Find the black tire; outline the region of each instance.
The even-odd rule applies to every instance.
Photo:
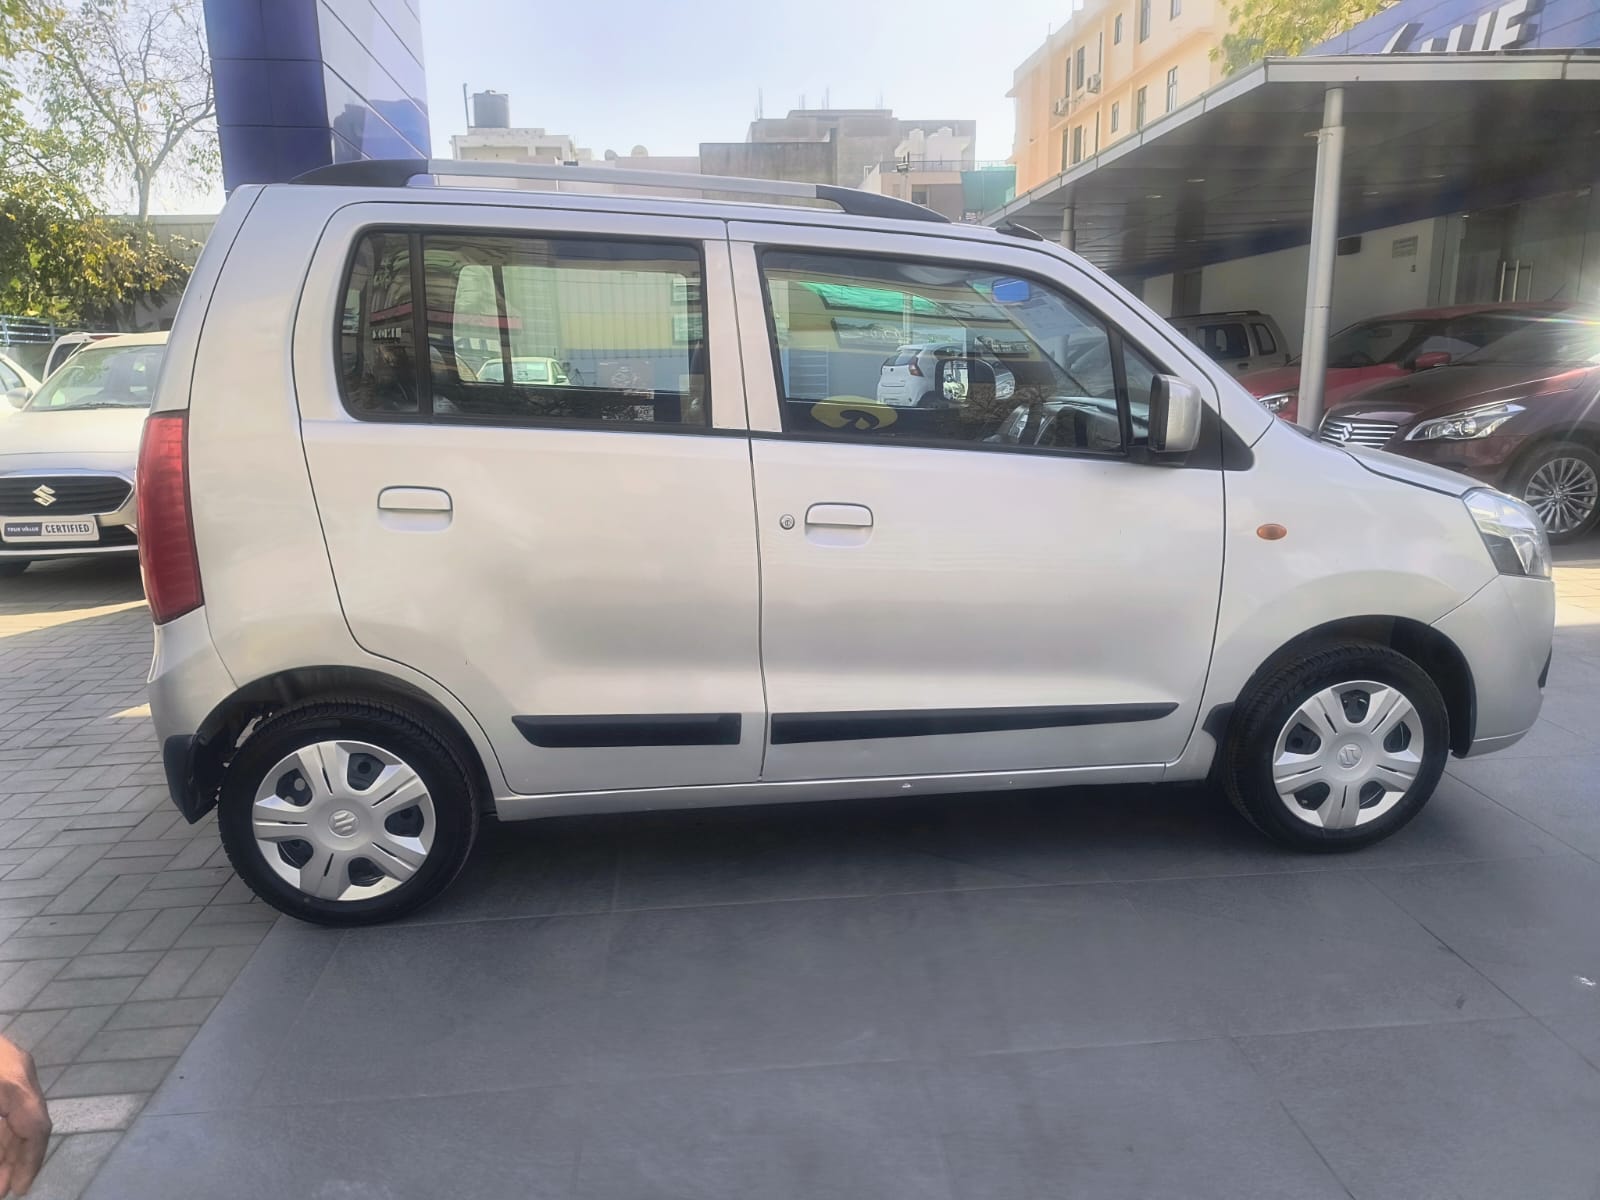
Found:
[[[1569,543],[1581,539],[1593,531],[1600,518],[1600,457],[1581,445],[1569,442],[1561,442],[1539,448],[1519,462],[1508,478],[1506,488],[1509,493],[1537,507],[1538,496],[1530,500],[1528,493],[1534,477],[1541,469],[1558,460],[1567,459],[1585,467],[1592,475],[1596,490],[1594,506],[1586,518],[1574,527],[1557,531],[1547,527],[1547,535],[1553,544]]]
[[[479,819],[470,770],[446,739],[429,729],[418,716],[389,705],[362,699],[328,699],[300,703],[284,709],[264,721],[228,765],[220,789],[218,820],[221,839],[235,871],[258,896],[281,912],[312,923],[335,926],[365,925],[388,921],[415,910],[438,896],[461,872],[476,837]],[[383,894],[366,899],[338,900],[312,897],[279,875],[267,862],[252,830],[252,811],[258,787],[280,761],[298,749],[333,739],[360,741],[392,753],[411,766],[425,786],[434,811],[433,842],[416,874]]]
[[[21,559],[9,559],[0,559],[0,578],[9,578],[18,577],[28,569],[31,560]]]
[[[1347,642],[1313,652],[1270,671],[1254,681],[1236,710],[1222,751],[1221,782],[1232,803],[1254,826],[1278,842],[1297,849],[1316,852],[1335,852],[1362,848],[1391,835],[1415,817],[1435,790],[1448,756],[1449,722],[1445,701],[1433,681],[1415,662],[1387,647],[1366,642]],[[1349,681],[1370,681],[1398,689],[1415,708],[1424,740],[1421,763],[1413,782],[1391,808],[1366,822],[1346,828],[1323,828],[1294,814],[1275,786],[1272,767],[1278,737],[1297,710],[1319,691]]]

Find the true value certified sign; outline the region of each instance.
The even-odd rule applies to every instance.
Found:
[[[1564,49],[1600,47],[1600,0],[1402,0],[1307,53],[1312,54],[1489,53],[1527,48]]]
[[[1453,26],[1448,32],[1423,39],[1419,36],[1424,28],[1421,21],[1406,21],[1396,29],[1382,48],[1383,53],[1497,51],[1518,48],[1529,44],[1537,32],[1537,14],[1541,6],[1540,0],[1508,0],[1498,6],[1479,13],[1473,20]]]

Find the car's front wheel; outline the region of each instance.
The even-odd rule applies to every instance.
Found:
[[[1438,784],[1448,751],[1449,725],[1445,701],[1431,678],[1414,662],[1390,648],[1369,643],[1351,642],[1312,652],[1260,678],[1238,708],[1223,750],[1222,782],[1231,800],[1252,823],[1276,840],[1297,848],[1318,851],[1353,849],[1379,841],[1402,827],[1420,811]]]
[[[291,916],[326,925],[358,925],[385,921],[409,912],[437,896],[458,874],[476,837],[477,815],[468,769],[447,742],[409,713],[366,700],[330,700],[296,704],[268,718],[247,741],[225,771],[218,806],[220,835],[234,869],[263,900]]]
[[[1585,447],[1569,443],[1561,443],[1538,450],[1518,466],[1508,484],[1508,491],[1524,500],[1539,517],[1552,543],[1571,542],[1588,534],[1600,519],[1600,458]]]

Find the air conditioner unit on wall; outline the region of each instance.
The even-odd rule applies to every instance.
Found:
[[[1069,109],[1070,103],[1069,97],[1062,96],[1055,99],[1052,105],[1052,111],[1053,115],[1060,116],[1066,114]]]
[[[1097,73],[1088,77],[1085,83],[1085,88],[1087,92],[1098,94],[1101,90],[1101,75]]]

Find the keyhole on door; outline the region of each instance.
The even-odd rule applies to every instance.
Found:
[[[781,528],[785,530],[790,530],[794,528],[795,524],[795,518],[791,515],[785,514],[780,517],[779,522]]]

